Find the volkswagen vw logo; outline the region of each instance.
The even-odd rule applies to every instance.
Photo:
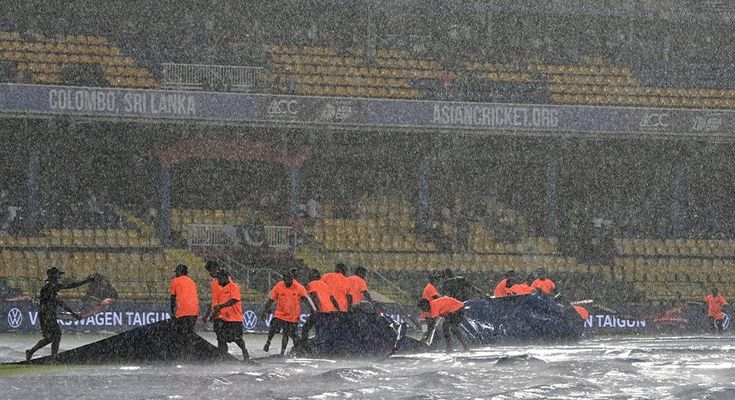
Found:
[[[20,310],[16,308],[13,308],[8,312],[7,319],[9,326],[14,329],[19,327],[21,324],[23,319],[22,314]]]
[[[257,321],[258,320],[257,315],[254,311],[250,310],[247,310],[243,315],[243,324],[245,328],[249,330],[255,328]]]

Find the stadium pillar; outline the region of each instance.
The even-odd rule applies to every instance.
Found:
[[[675,237],[679,238],[684,237],[686,226],[686,172],[683,164],[679,163],[674,166],[673,177],[673,193],[672,218]]]
[[[300,168],[295,166],[291,166],[288,170],[289,188],[289,216],[292,217],[298,216],[299,212],[300,188]]]
[[[419,167],[418,176],[418,207],[416,217],[416,225],[419,232],[426,232],[428,228],[429,198],[429,181],[430,165],[428,161],[423,161]]]
[[[29,155],[27,189],[28,189],[27,194],[26,227],[28,229],[33,229],[37,226],[39,206],[40,202],[39,195],[40,158],[40,152],[34,148],[30,150]]]
[[[545,201],[546,209],[546,237],[556,237],[558,228],[557,212],[558,200],[557,188],[558,174],[558,168],[556,160],[548,160],[546,166],[546,181],[545,185],[546,197]]]
[[[158,234],[160,242],[164,246],[170,246],[170,238],[171,192],[171,174],[170,167],[162,162],[161,166],[159,187],[161,204],[159,209]]]

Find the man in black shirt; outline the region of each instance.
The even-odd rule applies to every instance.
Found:
[[[465,277],[461,276],[455,276],[450,268],[446,268],[443,273],[440,292],[445,296],[452,297],[461,301],[469,300],[474,295],[482,295],[481,291],[469,283]]]
[[[47,270],[47,279],[40,292],[40,300],[38,318],[41,327],[43,338],[34,346],[30,349],[26,351],[26,360],[29,361],[35,352],[49,344],[52,344],[51,355],[54,359],[58,353],[61,337],[61,331],[57,321],[56,309],[61,307],[79,319],[80,315],[76,313],[58,297],[58,292],[62,290],[75,288],[91,282],[94,276],[89,276],[85,280],[78,282],[64,283],[60,283],[59,280],[64,273],[56,267],[52,267]]]

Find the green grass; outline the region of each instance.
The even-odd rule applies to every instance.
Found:
[[[37,375],[46,375],[73,370],[80,370],[94,368],[90,366],[76,365],[31,365],[9,364],[2,364],[0,367],[0,377],[22,376]]]

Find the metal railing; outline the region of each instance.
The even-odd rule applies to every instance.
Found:
[[[247,266],[239,262],[229,253],[224,251],[218,253],[214,258],[225,266],[234,277],[248,288],[267,294],[274,285],[282,278],[282,274],[268,267],[259,267],[255,268]]]
[[[266,245],[266,246],[277,249],[286,249],[290,247],[295,239],[293,229],[289,226],[263,226],[263,241],[261,242],[251,237],[252,233],[245,228],[233,225],[191,224],[186,226],[186,235],[187,243],[190,248],[195,247],[233,247],[256,246]]]
[[[191,224],[186,226],[187,232],[187,244],[191,247],[227,247],[238,246],[240,242],[235,227],[228,225],[217,225]]]
[[[290,247],[293,238],[294,232],[292,228],[288,226],[264,226],[265,234],[265,239],[267,244],[271,247],[279,249],[285,249]]]
[[[252,90],[257,84],[258,75],[264,68],[258,67],[189,64],[163,63],[162,66],[163,74],[162,83],[163,87],[171,89],[215,89],[246,92]]]

